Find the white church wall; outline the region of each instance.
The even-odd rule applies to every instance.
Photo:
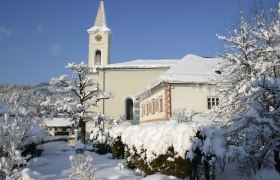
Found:
[[[125,100],[129,97],[133,98],[134,104],[134,120],[127,120],[132,124],[139,124],[139,106],[137,101],[135,101],[134,95],[138,94],[140,90],[144,89],[145,86],[162,74],[168,69],[166,68],[157,68],[149,69],[99,69],[97,74],[90,75],[94,80],[99,83],[101,89],[105,91],[109,91],[113,93],[114,98],[98,102],[98,106],[90,109],[90,111],[99,112],[103,113],[113,118],[117,119],[124,116],[126,111],[125,108]]]
[[[165,69],[134,69],[130,70],[109,70],[105,72],[105,91],[110,91],[114,94],[114,98],[109,100],[105,101],[105,106],[104,113],[110,115],[115,116],[113,117],[118,118],[125,115],[125,100],[126,98],[136,94],[154,79],[167,70]],[[139,114],[137,117],[137,107],[135,107],[134,112],[134,119],[135,123],[139,123]],[[135,99],[133,99],[133,100],[135,104]]]

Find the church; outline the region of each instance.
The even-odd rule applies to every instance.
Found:
[[[115,119],[122,119],[132,124],[140,124],[148,122],[165,121],[169,119],[172,115],[172,111],[176,109],[183,108],[190,112],[199,113],[206,111],[219,104],[219,97],[216,90],[216,86],[211,80],[220,72],[213,67],[222,60],[219,58],[206,58],[194,55],[188,55],[180,59],[146,60],[134,60],[126,62],[110,64],[110,45],[112,37],[112,31],[107,25],[104,4],[103,0],[101,0],[99,6],[93,27],[87,30],[89,37],[89,45],[88,64],[96,70],[88,76],[99,83],[100,87],[103,91],[112,92],[114,98],[98,102],[98,107],[94,107],[93,111],[102,113]]]

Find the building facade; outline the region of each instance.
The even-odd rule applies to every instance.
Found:
[[[220,100],[216,91],[216,87],[211,80],[214,76],[215,72],[210,66],[217,64],[221,60],[216,58],[205,58],[193,55],[189,55],[181,59],[165,60],[137,60],[113,64],[110,63],[110,47],[112,32],[107,26],[105,13],[104,2],[101,0],[99,6],[96,18],[93,26],[88,30],[89,36],[89,55],[88,64],[96,70],[88,76],[97,82],[103,91],[111,92],[115,97],[108,100],[103,100],[99,102],[97,107],[93,107],[90,111],[102,113],[115,119],[121,119],[125,120],[131,124],[137,124],[145,122],[164,121],[169,119],[174,109],[185,108],[191,112],[198,113],[206,111],[213,106],[217,106]],[[90,121],[87,125],[87,132],[91,131],[94,125]]]
[[[127,121],[132,124],[139,124],[139,105],[135,95],[148,84],[178,62],[178,60],[137,60],[114,64],[110,64],[110,47],[112,32],[107,26],[105,13],[104,2],[100,0],[100,2],[97,14],[93,27],[88,29],[89,37],[89,55],[88,64],[95,69],[95,73],[88,75],[98,83],[100,88],[104,91],[111,92],[114,96],[114,98],[107,100],[103,100],[99,102],[97,107],[93,107],[91,111],[103,113],[115,119],[120,118]],[[89,123],[88,126],[88,131],[94,126]]]
[[[182,109],[186,109],[187,112],[196,114],[197,113],[202,113],[214,107],[219,105],[220,99],[214,79],[219,75],[219,70],[215,69],[216,65],[223,60],[219,58],[205,58],[194,55],[187,55],[175,65],[168,70],[166,72],[144,88],[137,96],[137,100],[139,101],[140,113],[140,123],[164,121],[168,120],[172,115],[172,111]]]
[[[50,118],[52,119],[47,118],[46,120],[45,118],[45,123],[47,127],[47,132],[48,130],[49,135],[54,136],[69,135],[73,135],[74,133],[74,122],[70,120],[72,119],[66,118]]]

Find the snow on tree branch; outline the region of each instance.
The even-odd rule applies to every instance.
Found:
[[[257,9],[250,20],[246,21],[243,15],[241,15],[241,22],[238,27],[226,36],[218,36],[219,39],[225,42],[225,53],[221,55],[226,61],[220,64],[222,71],[221,75],[217,79],[217,83],[220,92],[223,96],[220,107],[217,111],[218,116],[222,117],[227,120],[224,123],[229,141],[233,148],[235,153],[232,153],[237,160],[241,173],[250,176],[263,168],[271,168],[274,162],[270,161],[274,150],[279,152],[280,142],[280,84],[279,80],[280,76],[280,58],[279,54],[280,40],[280,20],[279,15],[280,2],[278,7],[267,14],[263,8]]]
[[[64,92],[69,93],[67,97],[53,102],[58,111],[68,117],[72,118],[75,122],[80,124],[82,129],[80,133],[85,134],[85,122],[93,119],[93,115],[88,112],[88,109],[93,106],[97,106],[97,104],[100,100],[113,98],[112,93],[108,92],[104,92],[100,87],[99,84],[94,81],[90,76],[93,70],[88,64],[81,62],[80,64],[70,63],[65,67],[72,70],[72,76],[67,75],[63,75],[57,78],[51,79],[51,84],[55,86],[60,90]],[[84,138],[82,141],[84,142]]]

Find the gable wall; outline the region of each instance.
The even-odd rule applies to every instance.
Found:
[[[218,96],[215,85],[197,84],[184,84],[186,85],[180,84],[173,84],[171,87],[171,109],[173,110],[177,109],[184,108],[189,112],[197,113],[201,113],[206,111],[208,110],[207,101],[207,97],[218,97]]]

